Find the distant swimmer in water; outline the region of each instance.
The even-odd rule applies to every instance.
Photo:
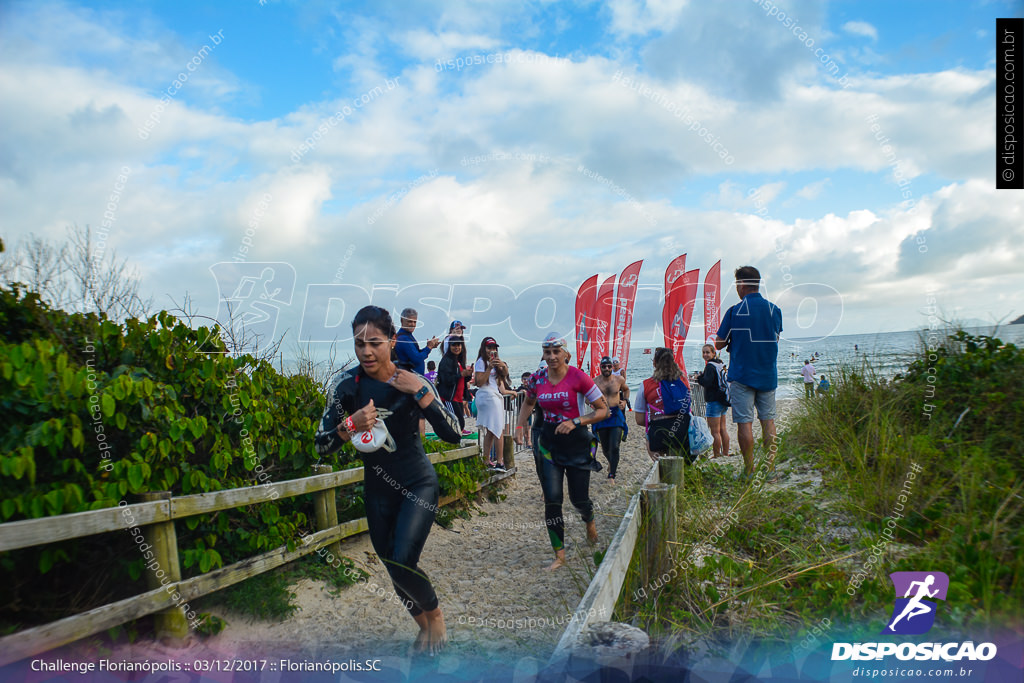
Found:
[[[928,588],[934,584],[935,579],[934,575],[929,574],[924,581],[919,581],[911,582],[906,593],[903,597],[905,598],[909,597],[915,586],[919,586],[918,592],[907,604],[899,616],[897,616],[889,626],[889,630],[894,630],[894,625],[906,616],[907,622],[915,616],[930,613],[932,609],[920,602],[925,597],[932,597],[940,591],[937,587],[934,592],[929,592]]]
[[[858,344],[855,344],[854,346],[855,352],[859,350],[859,348]]]

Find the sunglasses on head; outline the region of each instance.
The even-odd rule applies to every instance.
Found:
[[[561,348],[563,345],[559,342],[547,342],[542,344],[542,349]]]

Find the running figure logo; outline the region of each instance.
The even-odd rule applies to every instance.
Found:
[[[896,598],[891,620],[881,633],[888,634],[917,635],[925,633],[932,629],[938,604],[924,598],[945,600],[949,584],[949,577],[943,572],[931,572],[895,572],[890,574],[897,596],[903,595]]]
[[[255,262],[251,263],[221,262],[209,267],[217,282],[219,302],[217,320],[225,327],[230,326],[237,337],[260,346],[272,342],[281,308],[291,304],[297,275],[291,264],[282,262]]]

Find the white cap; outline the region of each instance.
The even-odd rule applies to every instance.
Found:
[[[383,420],[378,418],[373,426],[370,430],[353,434],[351,441],[355,449],[364,453],[368,453],[383,449],[390,453],[396,451],[396,445],[387,428]]]

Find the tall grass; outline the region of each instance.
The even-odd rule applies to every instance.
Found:
[[[717,463],[701,463],[690,471],[680,493],[676,577],[666,586],[638,595],[635,581],[617,608],[617,617],[649,628],[670,642],[699,638],[709,641],[751,636],[790,642],[823,618],[847,632],[879,633],[889,616],[894,596],[888,574],[895,571],[945,571],[950,577],[949,594],[935,622],[953,631],[969,627],[971,633],[1008,628],[1024,632],[1020,611],[1024,591],[1024,351],[995,339],[956,331],[938,343],[927,339],[906,372],[891,380],[874,374],[869,365],[840,369],[829,396],[804,401],[782,438],[778,463],[784,479],[777,485],[751,486],[735,479],[735,471]],[[851,588],[854,575],[863,578]]]

